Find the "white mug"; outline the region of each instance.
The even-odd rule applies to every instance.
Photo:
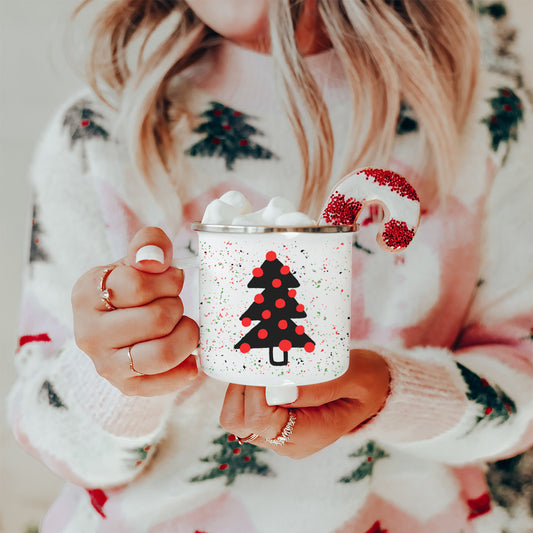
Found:
[[[347,370],[349,363],[352,263],[351,251],[356,228],[350,225],[292,227],[228,226],[193,223],[191,227],[198,232],[199,249],[197,261],[199,268],[199,319],[200,335],[199,358],[201,368],[207,375],[226,382],[267,387],[267,402],[283,403],[296,394],[297,386],[325,382],[339,377]]]

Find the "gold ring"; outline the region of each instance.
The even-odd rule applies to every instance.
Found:
[[[259,435],[254,433],[252,433],[246,437],[240,437],[236,436],[238,443],[241,445],[248,442],[252,442],[253,441],[259,437]]]
[[[293,431],[296,421],[296,415],[293,409],[288,410],[289,415],[289,419],[285,425],[282,429],[279,435],[273,439],[265,439],[267,443],[278,446],[282,446],[289,441]]]
[[[113,266],[105,268],[100,278],[99,282],[100,298],[105,306],[107,311],[111,311],[117,308],[112,304],[110,300],[111,296],[111,292],[106,286],[106,282],[109,275],[116,267],[114,264]]]
[[[128,352],[130,370],[136,374],[144,376],[145,374],[135,369],[133,361],[132,353],[131,352],[132,346],[130,346],[129,345],[127,354]]]

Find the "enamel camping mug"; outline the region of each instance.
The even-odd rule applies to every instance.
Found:
[[[198,232],[200,363],[203,371],[213,378],[238,384],[277,387],[312,384],[337,378],[347,370],[349,361],[352,259],[351,254],[354,232],[353,225],[293,227],[225,226],[192,223],[192,229]]]

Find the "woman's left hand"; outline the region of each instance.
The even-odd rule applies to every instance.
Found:
[[[288,456],[295,459],[301,459],[319,451],[353,430],[378,413],[384,404],[388,394],[390,378],[388,366],[382,357],[373,351],[365,350],[352,350],[350,354],[350,363],[348,371],[337,379],[323,383],[299,387],[299,396],[295,402],[281,406],[270,406],[266,403],[264,387],[229,384],[220,417],[220,423],[228,431],[242,439],[252,434],[259,435],[253,439],[253,444],[274,450],[280,455]],[[292,432],[285,444],[281,445],[269,443],[267,439],[276,439],[289,422],[290,413],[289,408],[296,416]]]

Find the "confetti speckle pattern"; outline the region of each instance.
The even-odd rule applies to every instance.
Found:
[[[353,233],[318,234],[289,232],[270,234],[228,234],[199,232],[200,255],[200,328],[201,334],[200,357],[203,369],[209,376],[229,382],[263,386],[281,385],[290,382],[300,384],[316,383],[334,379],[346,371],[349,360],[349,350],[351,275],[351,244]],[[235,348],[255,323],[241,316],[252,305],[263,297],[258,288],[248,288],[249,281],[261,277],[260,267],[265,260],[270,261],[279,260],[286,268],[280,270],[280,276],[294,276],[300,284],[296,289],[290,289],[289,297],[298,299],[297,312],[305,313],[305,317],[296,319],[296,335],[308,336],[305,342],[283,341],[274,349],[276,358],[283,359],[283,350],[288,352],[288,364],[281,366],[272,365],[269,360],[269,348],[255,348],[245,341]],[[259,339],[268,340],[269,331],[265,327],[257,331]],[[287,320],[275,320],[280,330],[288,327]],[[276,301],[275,305],[281,309],[282,302]]]

